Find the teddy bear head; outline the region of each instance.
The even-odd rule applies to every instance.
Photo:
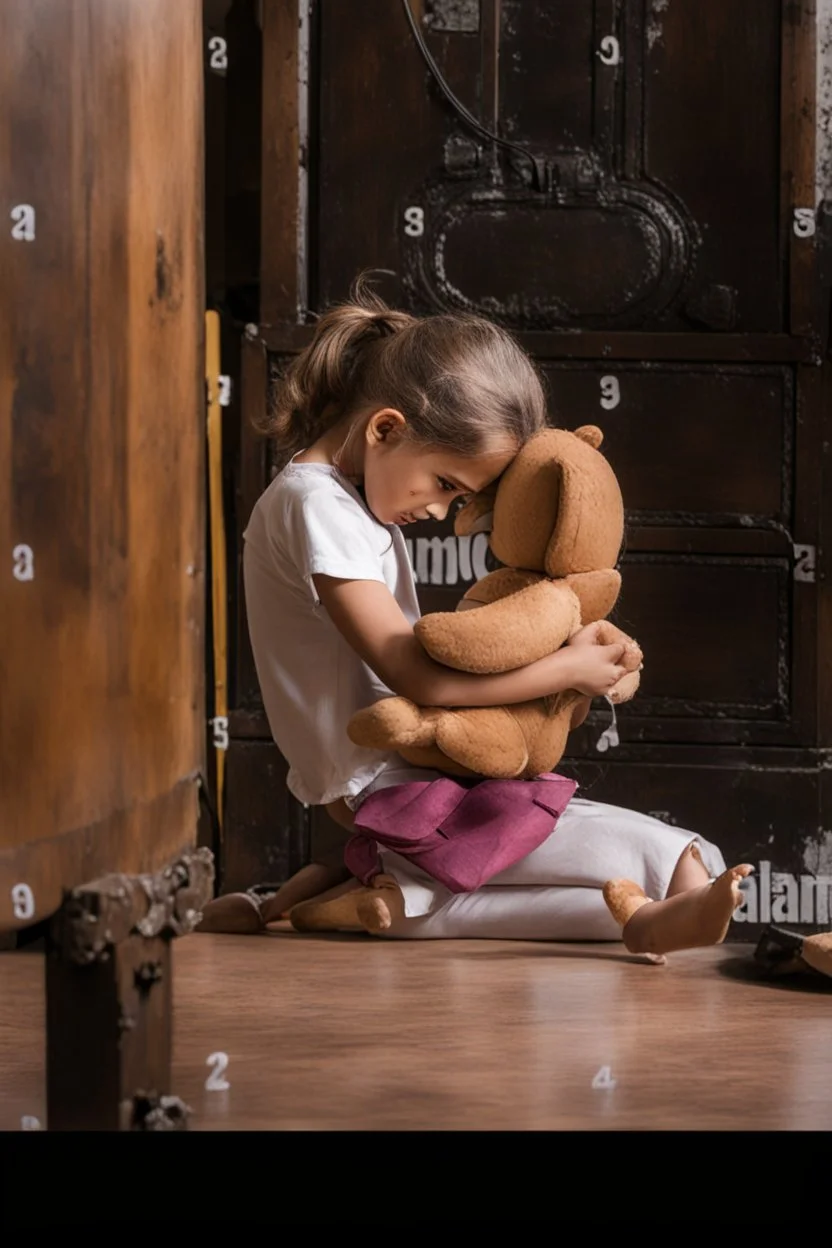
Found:
[[[556,578],[615,567],[623,540],[624,524],[623,500],[616,476],[599,448],[604,437],[599,427],[587,425],[573,432],[549,427],[527,441],[501,477],[486,490],[476,495],[457,514],[454,527],[458,537],[488,531],[491,551],[502,564]]]

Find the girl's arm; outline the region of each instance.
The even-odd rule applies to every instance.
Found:
[[[572,688],[590,697],[608,692],[626,671],[619,663],[624,645],[567,647],[515,671],[493,675],[478,675],[456,671],[434,661],[423,648],[391,592],[382,582],[347,580],[315,574],[317,592],[332,621],[352,647],[390,690],[421,705],[473,707],[520,703]]]

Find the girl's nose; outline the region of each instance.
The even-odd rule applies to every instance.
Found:
[[[435,503],[426,507],[426,511],[431,519],[437,521],[444,520],[448,512],[449,504],[441,504]]]

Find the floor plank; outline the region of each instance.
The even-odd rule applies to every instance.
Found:
[[[761,982],[754,973],[751,945],[675,954],[664,968],[647,965],[615,945],[561,945],[495,941],[389,942],[361,936],[310,936],[281,928],[256,938],[200,934],[175,942],[174,1091],[192,1108],[191,1130],[496,1129],[832,1129],[832,980]],[[43,955],[25,950],[0,955],[0,1129],[18,1130],[25,1114],[45,1124]],[[207,1090],[209,1056],[227,1054],[226,1090]],[[592,1086],[605,1066],[615,1087]]]

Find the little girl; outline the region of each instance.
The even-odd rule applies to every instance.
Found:
[[[474,316],[441,315],[419,319],[388,308],[359,280],[349,302],[322,315],[310,345],[292,362],[278,390],[271,429],[285,464],[254,507],[244,538],[244,582],[251,643],[270,729],[289,766],[287,787],[303,804],[324,806],[348,839],[357,810],[372,792],[411,781],[438,778],[440,773],[411,767],[398,754],[359,747],[346,734],[353,713],[394,692],[424,706],[471,707],[521,703],[571,688],[584,694],[572,726],[584,720],[592,697],[606,694],[622,676],[622,645],[598,646],[592,625],[580,631],[562,649],[521,669],[489,677],[453,671],[430,659],[413,632],[420,610],[401,527],[419,520],[443,520],[451,507],[497,479],[527,439],[547,424],[543,388],[530,360],[507,332]],[[621,940],[633,951],[654,954],[721,941],[741,896],[739,881],[753,869],[746,863],[727,872],[719,849],[693,834],[632,811],[573,797],[545,843],[472,893],[453,894],[395,852],[379,848],[383,872],[363,888],[342,867],[321,862],[305,867],[264,904],[246,893],[224,896],[206,906],[201,931],[256,931],[288,912],[299,930],[337,927],[402,938],[489,937],[552,940]]]

